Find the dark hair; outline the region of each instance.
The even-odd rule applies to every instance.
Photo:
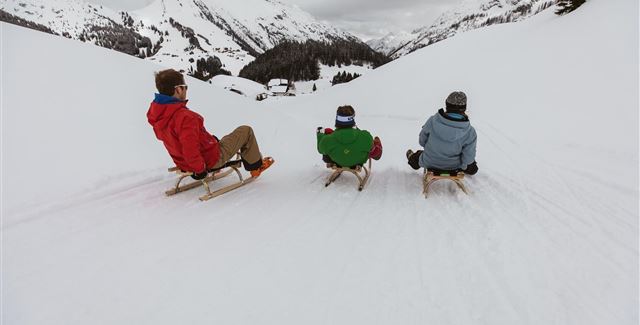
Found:
[[[340,116],[353,116],[355,115],[355,111],[353,107],[349,105],[346,105],[338,107],[337,111],[337,115]],[[337,129],[344,128],[350,128],[354,126],[355,126],[355,120],[349,123],[341,123],[336,120],[336,122],[335,126]]]
[[[173,96],[175,91],[175,86],[185,84],[184,77],[181,73],[173,69],[168,69],[155,73],[155,79],[156,87],[160,94],[169,96]]]
[[[344,116],[353,116],[355,113],[355,111],[353,107],[349,105],[344,105],[346,106],[342,106],[338,107],[337,111],[337,115]]]
[[[466,105],[457,105],[449,103],[446,103],[446,112],[449,113],[465,114],[466,110]]]

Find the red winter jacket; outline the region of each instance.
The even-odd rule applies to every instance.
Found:
[[[220,155],[219,143],[216,138],[205,130],[203,117],[187,108],[186,105],[187,101],[180,101],[173,97],[160,94],[156,94],[156,98],[151,104],[147,114],[148,121],[153,127],[156,137],[162,141],[177,167],[184,171],[199,173],[211,168],[218,162]]]

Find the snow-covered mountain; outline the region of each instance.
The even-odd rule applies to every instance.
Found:
[[[412,33],[404,31],[400,31],[396,32],[391,32],[381,38],[368,40],[366,43],[373,49],[378,52],[386,54],[392,53],[398,48],[412,41],[416,36]]]
[[[3,0],[1,8],[5,22],[19,18],[45,26],[57,34],[97,44],[149,59],[166,66],[176,67],[186,71],[196,67],[196,61],[211,56],[218,57],[226,69],[235,74],[255,56],[272,47],[283,40],[305,41],[310,39],[314,40],[331,41],[336,39],[359,41],[355,36],[319,22],[310,15],[297,7],[275,0],[248,0],[238,1],[216,0],[157,0],[145,8],[130,12],[117,12],[103,6],[92,4],[79,0]]]
[[[394,59],[412,52],[418,49],[453,36],[459,33],[491,25],[518,21],[528,18],[552,6],[556,0],[464,0],[456,7],[446,12],[436,19],[431,25],[416,29],[409,33],[392,33],[380,39],[371,40],[366,42],[376,51],[389,55]]]

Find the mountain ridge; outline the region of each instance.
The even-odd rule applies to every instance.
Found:
[[[131,11],[116,11],[101,5],[97,5],[78,0],[6,0],[0,8],[1,20],[31,28],[36,24],[49,30],[44,31],[114,49],[184,71],[196,68],[196,61],[216,57],[220,60],[222,67],[236,74],[255,57],[283,41],[302,41],[311,40],[331,42],[337,40],[361,42],[358,38],[349,33],[321,23],[297,7],[275,0],[246,0],[240,5],[232,2],[217,0],[157,0],[143,8]]]
[[[537,14],[554,5],[554,0],[463,0],[458,6],[442,14],[430,25],[414,29],[410,33],[404,32],[390,33],[381,38],[367,41],[367,44],[375,50],[390,56],[394,59],[410,53],[463,32],[497,24],[521,21]]]

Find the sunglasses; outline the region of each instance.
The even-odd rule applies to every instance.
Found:
[[[177,85],[173,88],[182,87],[186,90],[188,90],[188,86],[185,84],[181,84],[183,85]]]

